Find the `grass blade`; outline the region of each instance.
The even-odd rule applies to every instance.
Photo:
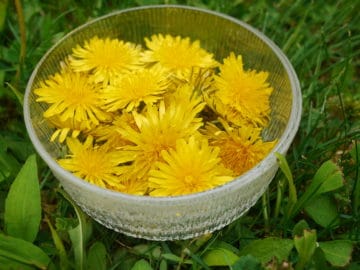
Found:
[[[289,166],[284,156],[279,153],[275,153],[276,158],[277,157],[280,169],[284,174],[288,182],[289,188],[289,200],[286,213],[288,218],[290,216],[297,201],[297,193],[292,174]]]
[[[91,223],[87,221],[87,218],[80,208],[76,204],[63,190],[58,190],[62,195],[73,207],[76,213],[78,220],[78,225],[74,228],[68,231],[73,247],[74,253],[75,258],[76,268],[80,270],[85,269],[86,254],[85,249],[86,243],[90,235],[92,230]]]
[[[58,250],[60,262],[60,268],[63,270],[69,269],[69,263],[66,252],[65,248],[61,239],[57,232],[54,228],[49,219],[46,216],[45,220],[47,223],[50,229],[53,240],[54,243],[57,250]]]
[[[9,0],[1,0],[0,3],[0,32],[4,31],[3,30],[5,20],[7,11],[8,1]]]

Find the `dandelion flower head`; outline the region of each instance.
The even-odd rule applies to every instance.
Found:
[[[199,192],[210,189],[223,184],[233,179],[228,170],[222,167],[220,163],[219,152],[219,148],[209,147],[207,140],[196,141],[195,137],[190,137],[189,140],[181,139],[177,141],[175,149],[163,150],[162,155],[163,161],[156,162],[154,170],[150,170],[149,185],[152,190],[149,194],[153,196],[169,196],[184,195]]]
[[[135,121],[137,125],[137,130],[127,125],[118,130],[121,135],[133,144],[123,147],[124,150],[135,156],[133,167],[133,171],[137,173],[138,177],[145,177],[155,162],[161,159],[161,151],[174,148],[178,139],[183,138],[187,138],[196,133],[199,128],[203,125],[201,118],[196,118],[197,114],[201,111],[204,105],[196,100],[186,104],[186,106],[178,106],[174,102],[165,107],[164,101],[157,106],[148,107],[147,111],[142,114],[134,113]]]
[[[95,36],[82,46],[79,45],[73,49],[73,53],[70,59],[70,64],[73,69],[78,72],[87,72],[92,74],[95,83],[104,83],[105,85],[120,73],[131,70],[138,69],[140,65],[140,57],[141,47],[129,42],[125,42],[118,39],[111,39],[109,38],[101,39]]]
[[[104,109],[111,112],[123,109],[128,112],[129,112],[138,107],[142,102],[150,105],[162,99],[162,95],[166,90],[169,84],[169,81],[167,76],[163,69],[159,68],[151,68],[147,69],[141,69],[130,72],[117,77],[103,92],[102,97],[104,101]]]
[[[155,64],[167,69],[174,74],[181,77],[183,73],[187,72],[195,67],[206,68],[214,68],[217,64],[212,55],[200,47],[200,41],[191,42],[189,37],[183,38],[179,36],[164,35],[160,34],[151,36],[151,38],[145,38],[146,45],[148,49],[143,54],[142,60],[146,63]]]
[[[65,121],[61,121],[58,116],[55,116],[48,119],[49,121],[56,129],[52,136],[51,135],[50,141],[54,142],[57,138],[60,143],[63,143],[70,134],[72,136],[71,137],[75,138],[79,136],[81,132],[85,133],[85,134],[91,131],[94,127],[94,125],[89,121],[85,121],[79,122],[74,119],[70,119],[70,118]]]
[[[120,185],[118,176],[124,173],[126,168],[118,165],[127,161],[119,152],[110,150],[105,146],[94,146],[92,137],[89,135],[83,144],[77,139],[71,138],[67,138],[67,144],[70,154],[66,157],[57,161],[63,168],[72,172],[77,176],[93,184],[95,184],[101,187],[106,187],[109,185]]]
[[[250,126],[234,127],[230,127],[224,120],[220,120],[220,122],[225,129],[219,129],[215,124],[207,124],[206,129],[206,133],[209,138],[209,144],[212,146],[219,147],[220,151],[219,155],[225,167],[233,171],[233,176],[239,176],[259,163],[274,146],[277,141],[268,142],[264,142],[261,137],[260,134],[261,129]]]
[[[74,119],[74,121],[79,122],[88,121],[93,124],[97,125],[101,121],[109,120],[109,114],[105,112],[100,108],[101,102],[99,93],[100,89],[100,85],[90,83],[87,75],[83,73],[77,73],[72,71],[68,68],[63,68],[61,72],[57,73],[46,80],[40,83],[40,87],[34,90],[35,93],[38,97],[36,101],[50,104],[49,108],[44,112],[44,117],[48,118],[58,116],[60,121],[64,122],[70,119]]]
[[[122,184],[120,185],[110,186],[110,189],[124,193],[134,195],[142,196],[147,194],[148,190],[148,183],[147,179],[143,178],[130,177],[132,176],[128,174],[125,174],[126,179],[120,183]]]
[[[218,90],[216,96],[225,106],[229,106],[238,112],[247,121],[263,127],[267,124],[270,108],[269,97],[273,90],[267,81],[268,76],[268,72],[258,72],[254,70],[244,70],[242,58],[240,55],[236,57],[234,53],[231,53],[230,56],[225,59],[223,65],[220,66],[220,74],[215,76],[215,86]]]
[[[119,128],[125,125],[127,125],[136,130],[138,130],[133,116],[131,113],[124,112],[121,114],[115,116],[113,120],[109,123],[104,123],[92,129],[88,133],[94,137],[96,141],[100,144],[108,144],[110,148],[116,149],[121,147],[127,145],[131,144],[131,142],[125,139],[121,135],[118,131]]]

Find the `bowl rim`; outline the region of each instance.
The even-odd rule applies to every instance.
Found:
[[[100,16],[73,29],[59,40],[47,50],[35,67],[30,77],[25,90],[23,111],[25,124],[28,134],[37,152],[54,173],[61,176],[76,185],[81,189],[85,189],[93,193],[99,193],[104,196],[129,202],[159,204],[174,203],[213,196],[224,191],[235,187],[239,188],[248,184],[262,172],[267,171],[272,167],[277,165],[274,153],[278,153],[285,154],[293,140],[300,124],[302,108],[302,98],[299,80],[293,67],[289,60],[279,47],[269,38],[262,32],[250,25],[240,20],[225,14],[219,12],[191,6],[181,5],[148,5],[144,6],[128,8],[111,12],[105,15]],[[37,136],[30,116],[30,106],[29,102],[32,85],[40,67],[52,51],[69,37],[99,21],[106,19],[113,16],[118,16],[124,13],[134,12],[144,10],[150,10],[153,9],[181,9],[200,12],[204,13],[230,21],[240,26],[253,33],[271,49],[282,64],[289,78],[292,95],[292,102],[289,119],[284,131],[275,146],[266,157],[255,166],[243,174],[235,178],[231,181],[221,186],[208,190],[191,194],[183,195],[158,197],[139,195],[133,195],[107,189],[98,186],[90,183],[78,177],[61,167],[46,150]]]

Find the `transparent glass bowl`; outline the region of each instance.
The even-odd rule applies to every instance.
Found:
[[[220,229],[241,216],[256,202],[268,186],[278,168],[274,152],[285,154],[291,143],[298,129],[301,113],[301,92],[297,77],[288,59],[275,44],[260,32],[248,25],[231,17],[214,12],[190,7],[162,5],[142,7],[118,11],[89,22],[79,27],[64,37],[47,52],[35,68],[27,86],[24,103],[24,117],[28,133],[38,153],[48,165],[57,179],[74,200],[86,213],[105,226],[127,235],[153,240],[170,240],[191,238]],[[268,71],[270,74],[269,79],[274,89],[271,99],[272,114],[270,124],[263,133],[264,140],[278,139],[278,143],[267,157],[251,170],[226,185],[207,191],[191,195],[160,198],[128,195],[101,188],[76,177],[59,166],[56,161],[62,149],[59,145],[48,142],[53,131],[42,116],[46,106],[35,101],[36,97],[33,91],[39,86],[39,82],[58,71],[59,62],[67,56],[75,45],[80,44],[94,36],[117,38],[144,45],[144,38],[159,33],[189,37],[193,40],[200,40],[202,47],[215,54],[217,61],[227,57],[231,51],[242,55],[246,68]]]

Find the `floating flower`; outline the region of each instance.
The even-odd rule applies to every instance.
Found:
[[[128,162],[128,160],[122,156],[121,152],[111,150],[106,146],[93,146],[93,137],[88,136],[85,142],[81,143],[78,139],[71,138],[67,138],[67,144],[70,154],[65,158],[57,160],[58,162],[63,168],[70,171],[80,178],[104,188],[108,185],[113,186],[122,186],[119,176],[127,171],[127,166],[119,166],[119,164]]]
[[[218,63],[213,59],[213,55],[209,53],[200,47],[200,41],[191,42],[189,38],[182,38],[179,36],[174,37],[170,35],[164,35],[160,34],[151,36],[151,39],[145,38],[146,45],[149,50],[145,51],[143,54],[142,60],[146,63],[154,63],[168,70],[176,75],[182,77],[183,72],[191,71],[194,67],[207,68],[214,68]]]
[[[120,76],[113,81],[113,83],[106,87],[102,96],[105,104],[104,107],[107,111],[112,112],[118,110],[124,109],[129,112],[136,108],[143,103],[151,105],[163,97],[160,95],[165,92],[168,86],[169,82],[167,74],[165,73],[163,69],[155,68],[151,68],[147,69],[140,69]]]
[[[110,116],[100,108],[101,102],[99,93],[100,87],[99,85],[90,82],[88,76],[82,73],[78,73],[72,72],[69,68],[65,68],[59,73],[57,73],[46,80],[40,83],[40,87],[34,90],[35,94],[38,95],[37,102],[44,102],[51,105],[44,113],[44,117],[48,118],[56,116],[63,122],[73,119],[76,122],[88,121],[92,124],[98,125],[100,121],[109,120]]]
[[[125,146],[121,149],[128,152],[132,156],[136,156],[132,165],[133,172],[140,178],[145,177],[155,162],[161,159],[161,151],[175,148],[176,141],[181,138],[187,138],[196,133],[199,127],[203,125],[201,118],[196,117],[198,113],[202,110],[204,104],[196,100],[189,102],[183,106],[178,106],[173,102],[166,107],[162,101],[159,106],[154,106],[148,107],[146,113],[142,114],[134,113],[135,121],[137,125],[137,130],[127,125],[119,129],[119,132],[124,138],[132,143],[132,145]]]
[[[222,167],[219,156],[219,148],[210,147],[206,140],[197,141],[194,137],[190,137],[188,141],[181,139],[177,141],[175,149],[163,150],[161,153],[163,161],[155,162],[155,168],[149,172],[149,187],[153,189],[150,193],[151,196],[169,196],[184,195],[199,192],[210,189],[223,184],[233,179],[233,177],[229,175],[229,171]]]
[[[131,70],[138,69],[140,64],[140,57],[141,47],[133,44],[129,42],[125,42],[117,39],[111,39],[109,38],[101,39],[97,37],[93,37],[82,46],[78,45],[73,51],[72,57],[70,59],[71,68],[78,72],[90,72],[93,76],[95,83],[103,82],[105,85],[119,74]]]
[[[219,147],[220,151],[219,155],[225,167],[232,170],[234,176],[238,176],[242,174],[253,167],[263,159],[270,151],[274,146],[276,142],[264,142],[260,136],[261,129],[249,126],[245,126],[233,128],[228,125],[225,121],[221,120],[220,121],[225,130],[221,130],[216,126],[209,123],[206,127],[206,133],[209,138],[209,144],[212,146]]]
[[[236,57],[234,53],[231,53],[229,57],[225,59],[223,65],[220,66],[220,74],[215,77],[215,87],[218,89],[215,94],[217,99],[224,105],[236,110],[246,121],[262,127],[267,124],[270,110],[270,106],[269,97],[273,90],[270,86],[267,80],[269,74],[266,72],[258,72],[254,70],[244,70],[241,56]]]

